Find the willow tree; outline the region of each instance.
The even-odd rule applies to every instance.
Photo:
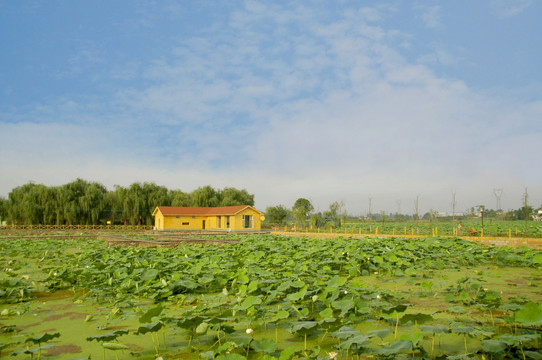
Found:
[[[189,193],[184,192],[180,190],[169,190],[168,193],[169,202],[171,206],[176,206],[183,207],[190,206],[192,205],[191,201],[191,197]]]
[[[207,186],[201,187],[195,190],[190,194],[192,206],[211,207],[220,206],[220,197],[219,193],[215,189],[208,185]]]
[[[42,195],[47,189],[46,185],[30,183],[14,188],[8,195],[8,218],[15,224],[43,224],[45,220],[44,217],[44,207],[45,196]]]
[[[170,200],[168,194],[168,190],[166,187],[157,185],[154,183],[144,182],[142,189],[145,202],[145,206],[142,210],[141,216],[142,220],[145,225],[152,225],[153,223],[152,211],[158,206],[170,206]]]
[[[81,211],[81,215],[80,224],[98,224],[101,214],[105,207],[105,196],[108,190],[103,185],[97,182],[90,182],[92,183],[87,183],[83,190],[83,194],[78,199]]]
[[[220,206],[246,205],[254,206],[254,195],[248,193],[245,189],[240,190],[231,187],[227,187],[219,192],[220,202]]]

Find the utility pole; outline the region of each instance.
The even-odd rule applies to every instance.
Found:
[[[528,205],[528,196],[527,187],[525,187],[524,198],[524,202],[523,206],[525,214],[525,235],[527,235],[528,225],[529,216]]]
[[[372,198],[370,197],[368,198],[369,202],[369,220],[372,221]]]
[[[498,213],[501,209],[502,211],[501,202],[501,198],[503,193],[503,189],[502,188],[500,189],[493,189],[494,194],[496,198],[496,209],[495,209]]]
[[[454,236],[455,234],[454,235],[455,230],[455,217],[456,199],[456,194],[455,190],[452,190],[452,232]]]
[[[416,230],[418,234],[419,229],[418,231],[419,214],[419,196],[420,195],[416,196],[415,204],[416,218]]]

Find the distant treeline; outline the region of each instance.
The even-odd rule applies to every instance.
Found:
[[[27,224],[59,225],[66,224],[75,225],[108,224],[153,225],[152,212],[156,206],[211,206],[254,205],[254,196],[246,191],[228,187],[218,190],[208,186],[201,187],[189,193],[178,190],[172,190],[154,183],[134,183],[127,187],[117,186],[111,191],[98,182],[91,182],[81,179],[75,181],[59,186],[46,186],[42,184],[35,184],[31,182],[13,189],[9,194],[7,199],[0,197],[0,219],[10,224],[22,225]]]

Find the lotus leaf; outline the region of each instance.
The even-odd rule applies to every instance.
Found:
[[[293,334],[294,333],[302,335],[308,334],[313,332],[315,327],[317,326],[317,322],[313,321],[297,321],[299,322],[294,322],[293,321],[291,330]]]
[[[118,337],[129,333],[129,330],[125,329],[120,329],[122,330],[116,330],[105,334],[88,337],[85,339],[88,341],[97,340],[95,341],[102,342],[112,341],[114,340]]]
[[[501,354],[505,352],[507,346],[504,342],[496,340],[486,340],[482,341],[482,349],[486,352],[494,354]]]
[[[160,305],[150,309],[143,315],[139,318],[139,322],[142,323],[147,323],[152,321],[152,318],[157,316],[161,314],[164,308],[164,307]]]
[[[539,303],[529,302],[524,305],[522,309],[516,311],[514,315],[514,319],[519,323],[525,325],[533,325],[538,326],[542,325],[542,307]]]
[[[374,353],[386,356],[394,355],[405,351],[409,351],[412,347],[413,345],[411,341],[403,340],[401,339],[394,342],[387,346],[385,346],[379,349],[373,350]]]
[[[47,333],[43,334],[40,336],[27,338],[25,341],[26,342],[31,342],[36,344],[40,344],[44,342],[47,342],[55,338],[61,337],[59,332],[51,334]]]
[[[252,349],[253,349],[257,352],[268,353],[268,354],[272,353],[276,351],[278,347],[277,343],[271,340],[267,339],[262,339],[260,340],[256,340],[252,341],[250,345]]]
[[[149,323],[139,327],[137,331],[134,333],[137,335],[155,332],[159,331],[164,325],[161,321],[159,321],[155,322]]]
[[[289,360],[293,358],[298,352],[294,346],[290,346],[281,351],[279,358],[279,360]]]
[[[355,345],[358,349],[362,347],[370,342],[370,338],[367,336],[363,334],[357,334],[357,335],[350,337],[345,341],[340,344],[340,347],[344,349],[348,349]]]
[[[128,346],[118,343],[105,342],[101,344],[106,349],[115,351],[120,350],[124,350],[128,349]]]
[[[401,317],[401,321],[403,324],[406,323],[411,322],[414,324],[418,324],[420,325],[434,320],[432,316],[427,314],[420,313],[417,313],[413,314],[406,314]]]

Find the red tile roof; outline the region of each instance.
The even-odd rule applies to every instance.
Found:
[[[248,207],[260,212],[248,205],[239,205],[237,206],[215,207],[180,207],[162,206],[158,206],[157,209],[164,215],[233,215],[244,209]]]

